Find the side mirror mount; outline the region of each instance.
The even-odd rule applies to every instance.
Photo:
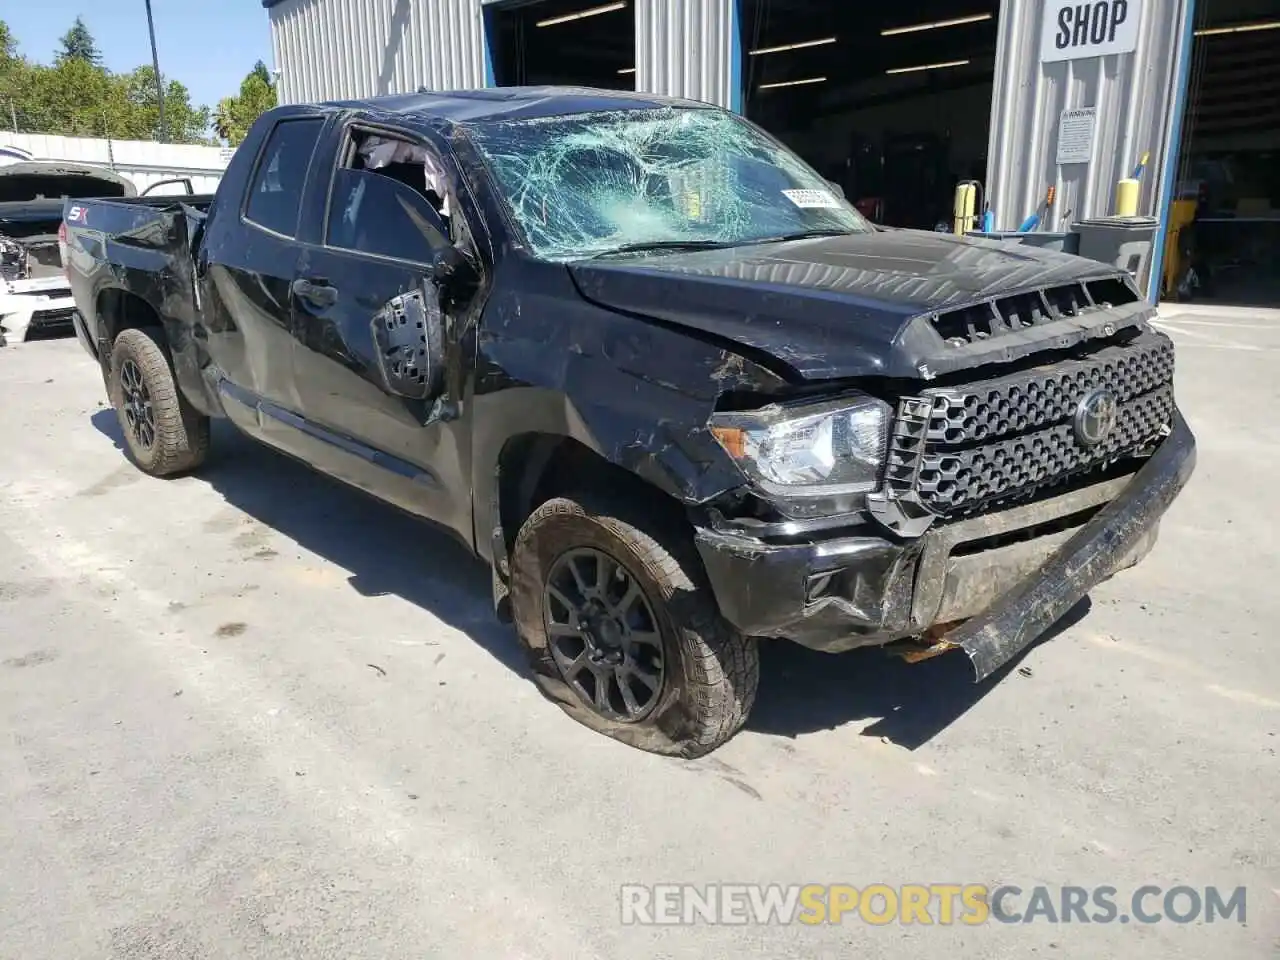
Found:
[[[432,264],[431,279],[442,288],[446,287],[457,275],[460,269],[465,263],[465,259],[459,250],[451,244],[446,244],[435,253]]]
[[[427,283],[424,288],[392,299],[373,317],[372,330],[380,370],[389,392],[411,399],[428,400],[438,396],[442,388],[444,368],[444,317],[435,283]]]

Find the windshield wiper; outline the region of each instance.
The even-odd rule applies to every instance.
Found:
[[[591,259],[596,259],[617,254],[661,250],[678,250],[682,249],[695,250],[723,248],[738,245],[734,242],[707,240],[665,240],[656,241],[629,243],[592,255]]]
[[[800,231],[788,234],[763,238],[750,242],[757,244],[772,243],[823,237],[852,235],[858,231],[838,229],[818,229],[812,230]]]
[[[817,229],[755,239],[726,241],[706,240],[666,240],[630,243],[592,255],[589,259],[597,259],[618,254],[663,250],[694,250],[717,249],[830,236],[841,236],[850,235],[856,231],[836,229]]]

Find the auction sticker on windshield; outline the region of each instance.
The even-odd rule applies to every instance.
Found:
[[[780,191],[799,208],[839,208],[840,205],[836,197],[826,191],[809,189],[788,189]]]

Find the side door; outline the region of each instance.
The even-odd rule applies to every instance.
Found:
[[[263,137],[246,182],[244,197],[230,197],[209,222],[197,265],[207,353],[222,377],[218,387],[229,404],[227,413],[252,432],[259,433],[257,408],[263,401],[272,408],[296,411],[301,404],[294,385],[293,292],[299,257],[298,229],[308,171],[327,118],[321,114],[282,118]],[[287,434],[267,429],[271,441],[287,447]]]
[[[328,181],[328,206],[316,238],[303,249],[294,283],[295,380],[307,429],[317,441],[310,456],[318,468],[450,529],[470,544],[472,539],[469,438],[458,418],[466,366],[457,323],[468,299],[446,296],[435,276],[437,257],[456,253],[448,220],[407,173],[423,163],[421,158],[379,169],[361,168],[360,132],[353,127],[343,137]],[[399,364],[407,344],[403,332],[407,330],[425,365],[406,374]],[[431,383],[423,383],[428,363],[432,372]],[[433,151],[434,169],[443,171]]]

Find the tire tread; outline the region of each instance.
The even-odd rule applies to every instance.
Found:
[[[126,352],[137,363],[150,391],[156,426],[155,457],[147,464],[133,458],[140,469],[152,476],[163,477],[190,471],[201,465],[207,457],[210,444],[210,420],[189,406],[177,387],[166,351],[148,331],[140,328],[131,328],[123,331],[116,337],[112,353],[112,396],[123,430],[128,431],[120,410],[119,368]]]
[[[517,540],[557,517],[589,515],[630,547],[653,578],[682,601],[677,605],[667,604],[669,616],[684,640],[682,652],[692,680],[688,690],[694,706],[689,712],[694,724],[687,739],[676,745],[678,754],[690,759],[706,755],[728,741],[742,728],[754,704],[760,673],[759,654],[756,639],[742,637],[722,618],[702,571],[701,563],[687,531],[658,517],[643,514],[633,502],[591,490],[549,500],[536,509],[523,526]]]

